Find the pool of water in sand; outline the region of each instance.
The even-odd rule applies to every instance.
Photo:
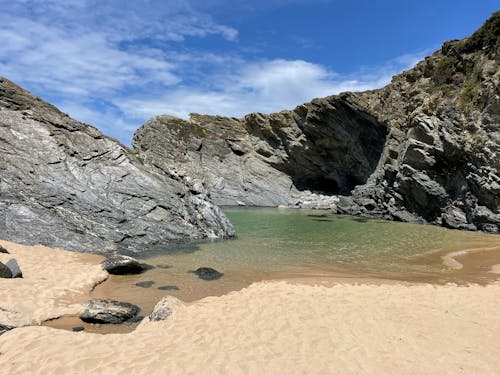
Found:
[[[226,208],[225,212],[235,227],[238,238],[230,240],[181,244],[170,244],[152,249],[145,249],[140,255],[141,261],[155,267],[139,275],[111,276],[106,282],[98,286],[92,294],[93,298],[105,297],[140,305],[143,315],[148,314],[159,300],[166,295],[172,295],[189,302],[208,296],[216,296],[243,288],[256,281],[276,279],[290,279],[334,281],[340,278],[369,279],[386,279],[436,283],[455,282],[460,283],[471,282],[486,283],[496,279],[497,275],[489,272],[491,265],[500,263],[500,236],[481,233],[451,230],[434,226],[403,223],[327,214],[321,211],[263,208]],[[202,281],[189,272],[200,267],[211,267],[223,273],[224,277],[215,281]],[[470,254],[457,257],[464,265],[462,269],[452,268],[443,264],[442,255],[463,250],[473,250]],[[88,325],[87,330],[99,332],[109,331],[118,332],[130,330],[127,326],[96,329]],[[135,284],[150,281],[151,286],[144,288]],[[494,250],[474,253],[478,249]],[[55,327],[65,320],[51,323]]]

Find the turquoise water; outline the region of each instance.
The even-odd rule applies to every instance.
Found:
[[[114,276],[95,290],[100,294],[150,307],[164,295],[170,294],[189,301],[212,295],[219,295],[245,287],[255,281],[286,278],[341,277],[352,277],[441,282],[470,279],[468,272],[475,275],[478,269],[456,271],[444,266],[441,261],[440,254],[474,248],[489,248],[500,245],[500,236],[474,232],[456,231],[428,225],[419,225],[326,214],[320,211],[265,208],[226,208],[225,212],[234,225],[237,233],[237,238],[232,240],[183,244],[173,244],[144,253],[143,261],[157,267],[140,275],[128,276]],[[212,267],[225,274],[220,280],[207,282],[199,279],[189,271],[200,267]],[[154,281],[152,288],[140,288],[134,284],[143,281]],[[176,287],[168,291],[157,289],[162,286]],[[490,280],[492,275],[482,271]],[[500,264],[500,255],[496,256]]]
[[[141,315],[149,314],[157,302],[165,295],[172,295],[188,302],[211,296],[217,296],[241,289],[256,281],[276,279],[299,279],[316,283],[329,283],[339,278],[352,278],[356,281],[362,278],[428,282],[434,283],[455,282],[491,282],[498,276],[488,272],[492,264],[500,264],[500,236],[474,232],[456,231],[428,225],[417,225],[326,214],[320,211],[264,208],[226,208],[225,212],[235,226],[238,238],[231,240],[182,244],[170,244],[159,249],[145,249],[142,261],[156,267],[142,274],[122,276],[111,275],[107,281],[99,285],[92,293],[93,298],[108,298],[133,303],[141,307]],[[56,327],[71,327],[75,325],[84,325],[87,331],[101,333],[129,332],[135,326],[113,325],[99,328],[83,323],[76,317],[66,317],[46,324]],[[455,270],[443,265],[441,256],[447,253],[471,249],[481,249],[485,248],[498,250],[478,253],[474,256],[462,256],[457,258],[466,265],[463,269]],[[215,281],[202,281],[189,271],[200,267],[212,267],[223,273],[224,277]],[[153,285],[145,289],[134,284],[146,281]]]
[[[224,211],[236,228],[237,238],[233,240],[169,245],[159,251],[150,253],[146,258],[154,263],[164,262],[176,264],[205,265],[238,271],[243,268],[258,271],[274,271],[297,267],[362,271],[374,273],[385,272],[438,271],[444,268],[440,263],[419,266],[414,261],[419,255],[457,251],[473,247],[485,247],[500,243],[500,237],[476,232],[456,231],[434,226],[375,220],[356,217],[324,214],[320,211],[264,208],[229,208]]]

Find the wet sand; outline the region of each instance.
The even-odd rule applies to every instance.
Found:
[[[200,280],[194,275],[188,275],[188,279],[173,272],[174,267],[156,268],[139,275],[110,275],[106,282],[97,285],[91,294],[91,298],[108,298],[132,303],[141,307],[140,315],[147,317],[159,299],[167,295],[172,295],[186,302],[193,302],[208,296],[221,296],[247,287],[256,282],[282,280],[297,284],[332,286],[339,284],[367,284],[371,285],[390,284],[399,284],[403,285],[422,284],[444,285],[450,283],[461,285],[475,284],[484,285],[494,282],[500,278],[499,274],[491,271],[497,269],[500,262],[500,247],[491,246],[486,248],[475,248],[458,252],[429,254],[411,259],[416,264],[442,264],[443,271],[404,273],[368,273],[346,268],[340,269],[309,267],[291,267],[265,274],[243,270],[238,274],[225,275],[222,279],[212,282]],[[70,315],[42,323],[46,326],[69,330],[75,326],[83,326],[87,332],[104,334],[132,332],[139,323],[121,325],[102,325],[97,327],[80,321],[77,316]],[[152,280],[157,280],[151,287],[143,288],[134,284]],[[157,288],[164,285],[176,286],[178,290],[161,290]]]

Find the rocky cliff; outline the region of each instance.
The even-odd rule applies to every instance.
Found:
[[[129,150],[114,140],[105,136],[94,128],[76,121],[4,78],[0,78],[0,238],[28,244],[40,244],[81,251],[93,251],[125,248],[139,251],[143,246],[162,243],[171,240],[232,236],[234,232],[231,225],[220,210],[209,202],[204,195],[191,191],[179,176],[159,174],[143,163],[133,150]]]
[[[410,70],[394,77],[391,83],[382,89],[359,93],[347,93],[311,101],[292,110],[268,115],[250,114],[241,119],[212,116],[193,115],[186,121],[168,116],[159,116],[150,120],[135,133],[133,145],[140,156],[162,173],[180,175],[192,185],[192,190],[209,194],[217,204],[277,205],[284,204],[305,207],[330,208],[337,212],[406,221],[439,224],[453,228],[498,232],[500,224],[500,98],[499,85],[500,41],[500,12],[496,12],[478,31],[467,39],[445,42],[442,48]]]
[[[212,116],[192,115],[190,121],[185,121],[168,116],[159,116],[151,120],[136,132],[133,142],[135,148],[147,163],[151,163],[166,173],[170,171],[189,177],[200,191],[207,187],[214,202],[223,205],[243,204],[268,206],[286,204],[292,199],[302,196],[305,189],[331,194],[348,194],[356,185],[364,183],[375,169],[384,145],[387,128],[373,116],[366,112],[348,95],[319,99],[290,111],[285,111],[272,115],[252,114],[242,119],[237,119]]]

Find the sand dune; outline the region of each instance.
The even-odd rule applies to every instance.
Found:
[[[103,258],[99,256],[72,252],[40,246],[24,246],[1,240],[0,244],[9,250],[10,254],[0,253],[0,262],[6,262],[12,258],[16,259],[24,275],[22,279],[0,279],[0,323],[17,326],[40,323],[45,320],[67,314],[76,314],[82,310],[82,304],[88,297],[88,293],[95,284],[106,279],[108,275],[99,264]]]

